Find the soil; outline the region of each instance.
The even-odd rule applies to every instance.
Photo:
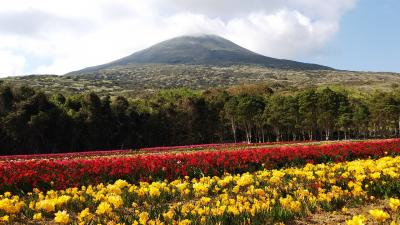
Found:
[[[348,207],[344,212],[340,210],[339,211],[327,212],[322,211],[312,214],[305,218],[301,218],[294,221],[293,225],[307,225],[305,224],[321,225],[346,224],[346,220],[350,220],[355,215],[364,215],[368,219],[372,219],[368,216],[369,214],[369,210],[374,209],[378,209],[387,210],[387,201],[383,200],[376,200],[367,204],[353,207]]]

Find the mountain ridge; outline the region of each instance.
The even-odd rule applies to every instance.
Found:
[[[85,68],[81,70],[71,72],[67,75],[76,74],[80,74],[97,72],[101,70],[121,66],[127,66],[133,64],[177,64],[200,65],[215,65],[219,66],[236,65],[261,65],[266,67],[284,69],[319,70],[332,70],[332,68],[316,64],[299,62],[291,60],[273,58],[256,53],[238,45],[231,41],[216,35],[204,34],[195,36],[191,35],[180,36],[160,42],[147,48],[127,56],[105,64]]]

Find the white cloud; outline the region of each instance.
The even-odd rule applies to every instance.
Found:
[[[341,16],[355,5],[356,0],[250,0],[246,1],[240,0],[87,0],[60,0],[56,1],[46,0],[0,0],[0,57],[0,76],[36,73],[52,73],[61,74],[86,67],[108,62],[127,55],[165,39],[184,34],[209,33],[220,35],[254,51],[271,57],[292,58],[310,55],[322,48],[338,31]]]
[[[310,53],[319,49],[333,37],[338,28],[338,21],[314,21],[297,11],[291,11],[287,9],[283,9],[272,14],[256,13],[249,14],[248,18],[231,20],[228,24],[228,37],[248,48],[265,54],[271,56],[281,58],[289,58]],[[253,40],[248,42],[245,40]]]
[[[6,51],[0,51],[0,69],[1,67],[0,73],[0,77],[2,76],[6,76],[10,74],[20,74],[23,72],[22,69],[25,65],[25,58],[22,56],[18,56]]]

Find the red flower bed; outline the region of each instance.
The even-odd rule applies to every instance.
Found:
[[[312,142],[310,141],[290,141],[286,142],[275,142],[253,143],[232,143],[210,144],[187,145],[185,146],[167,146],[159,147],[143,148],[136,150],[131,149],[119,150],[105,150],[91,151],[79,152],[63,153],[41,154],[17,155],[10,155],[0,156],[0,161],[19,160],[46,159],[44,160],[51,159],[66,158],[70,159],[74,158],[93,157],[109,156],[128,155],[134,154],[142,152],[153,152],[176,151],[197,150],[214,149],[228,149],[226,148],[235,149],[244,148],[250,146],[280,145],[287,144],[297,144]]]
[[[281,142],[273,142],[251,143],[231,143],[209,144],[199,144],[195,145],[175,146],[165,146],[157,147],[141,148],[140,151],[155,152],[169,151],[184,150],[199,149],[197,150],[210,149],[215,149],[234,148],[238,148],[252,146],[274,145],[292,144],[301,143],[316,142],[314,141],[283,141]]]
[[[128,157],[121,157],[82,159],[35,160],[0,162],[0,189],[7,190],[24,189],[28,190],[35,186],[45,189],[50,187],[50,183],[54,184],[52,188],[59,188],[112,181],[116,179],[125,179],[131,182],[142,180],[146,181],[158,179],[173,179],[187,175],[193,176],[210,175],[220,175],[226,172],[240,172],[260,169],[262,164],[269,168],[273,168],[288,165],[300,165],[308,162],[315,163],[333,161],[341,161],[358,158],[376,157],[388,154],[400,154],[400,139],[389,139],[387,140],[380,140],[357,142],[337,142],[328,144],[316,145],[282,146],[223,151],[200,151],[177,153],[151,154],[141,154]]]
[[[0,156],[0,161],[13,160],[20,160],[41,159],[47,159],[64,158],[68,158],[87,157],[94,156],[115,155],[122,155],[133,152],[130,148],[125,150],[118,150],[96,151],[75,152],[67,153],[62,153],[44,154],[40,154],[18,155],[10,155]]]

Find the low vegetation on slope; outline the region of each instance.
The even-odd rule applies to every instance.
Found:
[[[400,82],[400,75],[393,73],[355,72],[347,71],[325,70],[293,70],[275,69],[253,65],[214,66],[184,65],[151,64],[153,65],[131,65],[102,70],[98,72],[88,73],[76,75],[67,75],[61,76],[49,75],[14,77],[0,79],[4,82],[19,85],[26,85],[37,88],[49,93],[57,92],[66,94],[86,92],[91,91],[103,95],[107,94],[116,95],[133,96],[149,94],[161,89],[184,87],[201,90],[220,87],[227,87],[232,85],[247,84],[255,84],[264,83],[270,86],[275,90],[282,90],[299,89],[307,87],[316,86],[338,85],[353,88],[364,91],[379,90],[391,90],[399,86]]]

